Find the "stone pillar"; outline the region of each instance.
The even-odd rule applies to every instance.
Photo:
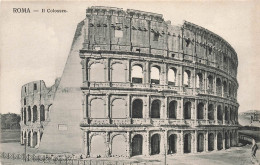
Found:
[[[129,159],[131,156],[131,151],[132,153],[131,146],[131,132],[128,131],[126,134],[127,139],[126,137],[127,145],[126,155]]]
[[[25,145],[29,146],[27,145],[31,142],[28,141],[29,135],[29,131],[27,129],[26,134],[26,144]]]
[[[218,125],[218,119],[217,116],[218,118],[217,113],[217,108],[218,106],[216,102],[215,101],[214,108],[214,120],[216,125]]]
[[[150,133],[151,132],[147,131],[144,142],[143,142],[144,156],[149,156],[150,154]]]
[[[181,87],[182,89],[183,83],[183,68],[181,65],[179,68],[179,75],[178,73],[179,77],[178,75],[179,79],[179,85],[178,83],[179,87]]]
[[[218,150],[217,147],[217,138],[218,132],[216,130],[215,132],[214,145],[214,150],[218,151],[216,150]]]
[[[145,68],[143,68],[143,72],[144,82],[146,84],[150,84],[150,62],[146,62],[145,64]]]
[[[146,108],[144,105],[144,112],[142,112],[146,114],[145,115],[144,117],[148,120],[150,119],[150,103],[151,105],[150,100],[151,98],[150,97],[152,96],[148,95],[147,94],[146,101]]]
[[[168,151],[167,147],[168,149],[167,144],[167,134],[168,134],[167,130],[163,130],[163,132],[161,134],[162,137],[160,143],[160,147],[161,145],[160,149],[160,153],[161,155],[165,155],[166,154],[167,156],[167,149]]]
[[[204,150],[206,153],[208,150],[208,131],[207,129],[204,135],[204,147],[205,145]]]
[[[128,73],[128,77],[127,82],[132,82],[131,78],[132,76],[132,71],[131,62],[130,58],[127,62]]]
[[[195,107],[196,107],[195,102],[192,101],[191,104],[191,119],[195,119],[195,113],[194,115]]]
[[[207,93],[208,85],[207,76],[207,72],[205,72],[204,83],[204,87],[205,93]]]
[[[161,64],[162,68],[161,66],[160,77],[159,75],[160,79],[160,83],[158,84],[163,85],[167,85],[167,72],[168,72],[166,68],[167,63],[166,65],[164,62],[162,66]]]
[[[213,84],[213,89],[214,95],[217,95],[217,91],[216,80],[216,75],[214,73]]]
[[[224,151],[226,149],[225,144],[225,131],[223,131],[222,137],[223,145],[222,143],[223,149]]]
[[[105,102],[106,105],[105,106],[107,110],[106,115],[107,118],[111,118],[110,105],[110,94],[106,94],[106,104]]]
[[[207,99],[204,109],[204,118],[207,122],[208,120],[208,109],[209,101]]]
[[[127,97],[127,107],[126,118],[130,119],[132,115],[131,114],[132,103],[131,100],[131,94],[128,94]]]
[[[40,145],[40,130],[38,130],[37,135],[37,143],[35,148],[38,148]]]
[[[83,131],[83,152],[85,155],[89,155],[89,151],[88,153],[89,149],[89,144],[88,139],[89,141],[88,132],[89,131]]]
[[[184,133],[182,130],[180,134],[177,135],[179,135],[178,140],[178,149],[176,150],[178,150],[180,154],[184,154]]]
[[[197,113],[198,100],[196,99],[195,100],[194,114],[194,120],[197,121],[198,120]]]
[[[37,118],[36,122],[39,123],[40,123],[41,118],[40,115],[40,105],[41,107],[40,103],[39,106],[37,108]]]
[[[183,120],[184,118],[183,114],[184,108],[184,104],[183,106],[184,102],[184,100],[182,97],[181,100],[178,100],[179,103],[178,104],[177,115],[177,119],[179,119]]]
[[[198,132],[199,131],[195,130],[194,135],[194,153],[197,153],[198,141]]]
[[[30,139],[30,147],[33,148],[33,132],[34,134],[33,130],[31,130]]]
[[[164,111],[160,114],[163,114],[162,118],[166,120],[168,117],[167,113],[168,115],[168,98],[166,95],[164,98],[164,108],[162,108],[163,110]]]
[[[110,140],[110,132],[106,132],[106,155],[104,156],[109,157],[111,156]]]

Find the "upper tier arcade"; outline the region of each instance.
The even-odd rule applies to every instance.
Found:
[[[84,46],[82,52],[90,50],[97,51],[113,51],[132,52],[139,53],[139,55],[149,54],[150,55],[156,55],[161,56],[158,58],[170,58],[175,60],[179,60],[196,63],[196,64],[209,66],[226,73],[232,77],[238,86],[236,81],[238,61],[236,52],[231,46],[231,45],[222,38],[214,33],[202,27],[186,21],[180,26],[171,25],[171,21],[164,21],[163,16],[158,14],[129,9],[125,11],[119,8],[101,7],[91,7],[87,9],[86,19],[84,20],[86,25],[85,30],[85,35]]]

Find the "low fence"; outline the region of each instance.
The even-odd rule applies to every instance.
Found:
[[[253,138],[248,135],[244,134],[240,132],[239,133],[238,137],[239,135],[239,142],[245,144],[252,144],[252,142]]]
[[[25,159],[29,162],[35,162],[51,164],[70,165],[136,165],[139,163],[130,162],[126,162],[115,160],[111,161],[107,160],[102,160],[80,159],[74,159],[71,157],[64,157],[66,156],[61,157],[55,156],[42,155],[26,154],[28,155],[23,154],[13,153],[9,153],[1,152],[0,154],[0,158],[7,159],[18,160],[25,161]]]

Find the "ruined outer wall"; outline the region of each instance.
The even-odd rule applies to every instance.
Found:
[[[79,127],[79,122],[82,118],[81,95],[80,86],[82,81],[82,77],[79,54],[79,50],[82,48],[83,38],[84,20],[78,24],[73,41],[69,55],[62,75],[60,83],[56,92],[49,124],[45,128],[43,136],[39,150],[45,153],[65,153],[63,152],[77,153],[81,152],[82,144],[81,138],[82,134]]]

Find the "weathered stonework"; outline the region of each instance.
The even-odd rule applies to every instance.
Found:
[[[175,154],[192,153],[226,149],[237,144],[237,130],[238,126],[237,117],[239,104],[236,99],[237,95],[238,83],[236,78],[237,74],[238,59],[235,50],[222,38],[204,28],[185,21],[182,26],[173,26],[159,14],[133,10],[124,11],[118,8],[102,7],[89,7],[86,12],[86,18],[78,25],[72,46],[53,104],[53,111],[51,119],[43,133],[43,138],[39,149],[44,152],[51,152],[55,153],[62,152],[83,153],[92,157],[100,156],[105,157],[115,156],[128,157],[139,155]]]

